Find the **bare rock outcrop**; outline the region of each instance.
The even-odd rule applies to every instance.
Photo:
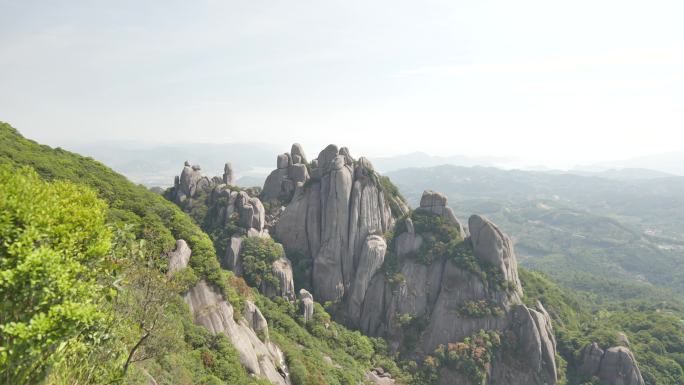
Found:
[[[340,301],[351,294],[364,246],[369,235],[383,234],[393,227],[397,216],[405,213],[406,204],[401,197],[388,195],[379,181],[380,177],[367,159],[361,158],[357,161],[352,158],[348,149],[331,144],[321,151],[316,159],[310,163],[310,180],[295,183],[292,197],[275,225],[275,233],[287,251],[311,256],[313,261],[311,283],[318,299],[322,301]],[[275,191],[275,183],[267,180],[262,195],[263,199],[275,197],[270,191]],[[293,147],[293,161],[302,156],[301,146]],[[281,169],[276,169],[271,175],[275,177]],[[392,207],[401,212],[393,214]],[[296,167],[296,163],[287,169]],[[372,277],[363,277],[366,281]]]
[[[390,374],[386,372],[381,368],[377,368],[366,373],[365,377],[368,382],[369,380],[372,384],[379,385],[395,385],[395,380],[391,378]]]
[[[230,163],[225,164],[223,177],[214,177],[210,179],[201,175],[199,166],[190,166],[187,161],[181,176],[176,178],[173,192],[177,203],[183,208],[198,196],[198,191],[203,191],[209,193],[207,203],[214,208],[210,221],[217,226],[238,227],[237,231],[232,234],[225,248],[225,254],[220,257],[222,267],[231,270],[240,277],[244,272],[241,253],[244,239],[252,237],[263,237],[270,238],[266,221],[266,214],[264,206],[259,198],[249,195],[247,191],[240,190],[233,186],[234,180],[232,167]],[[272,263],[273,274],[279,279],[276,286],[265,284],[259,289],[267,296],[282,296],[294,301],[295,295],[291,262],[283,256]],[[289,155],[278,158],[281,164],[287,163],[291,167]],[[299,159],[303,158],[303,152],[298,149]],[[304,166],[298,164],[294,166]]]
[[[278,287],[272,287],[265,283],[260,292],[269,297],[281,296],[293,300],[295,299],[295,293],[293,275],[291,263],[287,258],[282,257],[272,263],[272,270],[278,281]]]
[[[367,333],[386,337],[393,348],[398,349],[403,342],[404,332],[400,323],[395,321],[402,316],[427,320],[426,327],[420,332],[417,356],[429,355],[440,345],[459,342],[483,330],[497,331],[502,335],[513,334],[521,352],[515,364],[508,360],[495,360],[487,366],[487,373],[484,384],[504,383],[513,385],[556,384],[557,372],[555,359],[556,345],[549,315],[539,302],[533,309],[523,306],[521,299],[522,291],[518,277],[514,251],[509,238],[487,219],[480,216],[472,216],[469,221],[471,234],[463,242],[463,246],[484,266],[494,266],[501,271],[497,282],[486,279],[449,258],[434,261],[427,265],[413,260],[411,256],[420,251],[425,234],[416,234],[412,223],[407,220],[405,232],[396,236],[394,242],[395,252],[399,259],[401,281],[381,284],[386,278],[376,275],[370,285],[376,293],[368,292],[363,308],[359,327]],[[471,384],[470,380],[460,373],[443,367],[441,384]],[[445,207],[446,199],[440,194],[429,192],[424,195],[423,207]],[[464,304],[478,303],[496,311],[475,315],[464,311]],[[436,215],[444,215],[444,211],[430,211]]]
[[[540,303],[530,309],[522,304],[522,290],[517,271],[517,263],[511,240],[494,224],[482,216],[474,215],[468,220],[469,228],[465,228],[448,205],[446,195],[431,191],[425,192],[417,211],[440,217],[457,231],[462,241],[462,253],[470,253],[481,269],[495,269],[484,275],[451,258],[438,258],[430,263],[421,262],[415,257],[435,242],[432,234],[417,233],[410,217],[402,220],[401,232],[396,233],[395,225],[400,213],[392,212],[391,201],[399,199],[387,193],[369,161],[363,158],[355,161],[346,149],[331,145],[324,149],[312,163],[311,182],[297,186],[292,199],[275,225],[275,233],[287,250],[311,256],[313,260],[312,285],[318,300],[343,302],[336,315],[337,319],[369,335],[385,337],[393,350],[401,349],[408,332],[405,327],[408,321],[423,325],[418,334],[415,357],[419,359],[433,353],[438,346],[459,342],[483,330],[512,334],[524,353],[514,364],[496,360],[489,366],[486,383],[506,383],[514,385],[552,385],[557,383],[556,348],[550,318]],[[396,271],[390,277],[380,269],[389,253],[395,261]],[[462,310],[471,303],[489,309],[489,313],[473,315]],[[459,380],[463,376],[445,369],[448,384],[470,384]],[[390,246],[381,235],[393,229],[395,233]]]
[[[596,342],[586,345],[582,350],[580,372],[588,377],[595,376],[607,384],[612,385],[643,385],[644,381],[635,358],[633,354],[629,348],[622,346],[611,347],[605,350],[601,349]]]
[[[228,162],[229,163],[225,163],[224,167],[224,171],[223,175],[221,179],[222,183],[229,185],[235,185],[235,179],[232,164]]]
[[[261,195],[261,199],[266,202],[279,201],[289,201],[298,183],[305,183],[310,178],[306,158],[302,146],[296,143],[292,147],[290,153],[284,153],[277,156],[276,163],[277,168],[267,177]]]
[[[300,303],[300,307],[302,314],[305,323],[307,323],[313,319],[314,309],[314,300],[312,295],[308,291],[304,289],[300,289],[299,296]]]
[[[185,301],[188,305],[196,323],[206,328],[213,334],[223,333],[229,338],[239,355],[240,362],[250,374],[269,380],[272,384],[281,385],[290,385],[291,383],[281,349],[275,344],[268,340],[268,327],[267,322],[258,308],[251,301],[246,301],[245,308],[243,316],[236,315],[232,306],[223,296],[218,289],[205,280],[201,280],[184,295]],[[183,264],[178,264],[176,268],[183,268],[187,266],[187,262]]]
[[[455,227],[460,234],[462,238],[466,238],[466,231],[464,227],[456,217],[451,207],[447,206],[447,198],[444,194],[430,190],[427,190],[423,192],[421,199],[420,205],[415,211],[422,211],[431,213],[440,216],[448,223]]]
[[[168,274],[170,275],[179,270],[184,268],[188,265],[191,255],[191,250],[185,241],[181,239],[176,241],[176,246],[174,250],[168,254],[169,263],[168,264]]]

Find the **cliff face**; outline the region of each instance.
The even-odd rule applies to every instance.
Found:
[[[379,236],[392,229],[395,221],[391,206],[400,214],[407,211],[406,206],[400,197],[386,194],[377,180],[378,176],[373,169],[371,163],[364,158],[355,161],[344,147],[340,149],[334,145],[329,145],[309,166],[311,178],[294,182],[293,196],[274,226],[277,239],[282,242],[287,251],[311,256],[313,261],[311,281],[316,297],[321,301],[339,301],[355,289],[357,302],[361,294],[358,288],[353,288],[357,274],[362,280],[368,280],[372,274],[382,263],[384,252],[383,240]],[[289,186],[290,182],[281,180],[276,182],[273,172],[264,186],[262,196],[264,200],[275,198],[270,192],[277,189],[271,185]],[[298,158],[283,153],[282,158]],[[365,257],[374,258],[371,262]]]
[[[250,374],[267,379],[272,383],[278,385],[291,385],[284,355],[277,345],[268,340],[268,323],[258,308],[251,301],[246,301],[245,309],[242,315],[236,315],[232,306],[220,293],[217,289],[203,279],[196,284],[183,296],[188,305],[196,323],[205,327],[213,334],[223,333],[229,338],[239,355],[242,364]],[[179,240],[175,251],[169,254],[169,274],[186,267],[190,257],[191,251],[184,240]]]
[[[297,256],[299,279],[312,291],[300,290],[300,310],[306,323],[313,315],[313,299],[332,302],[336,320],[358,329],[366,335],[384,337],[392,350],[419,362],[429,363],[439,374],[439,383],[446,385],[553,385],[557,383],[556,344],[549,315],[540,302],[529,308],[522,303],[523,294],[512,241],[501,229],[485,217],[473,214],[464,225],[455,215],[445,195],[432,191],[424,192],[419,207],[411,211],[391,183],[375,172],[371,163],[365,158],[354,159],[347,148],[328,145],[309,163],[300,145],[294,144],[290,152],[277,156],[276,169],[268,176],[259,198],[229,186],[233,172],[228,165],[222,179],[202,177],[199,166],[186,165],[175,183],[174,198],[180,206],[189,205],[204,192],[213,211],[211,220],[224,226],[239,226],[226,242],[222,265],[240,275],[244,273],[243,252],[245,240],[253,237],[278,239],[290,256]],[[633,356],[626,348],[601,351],[599,359],[587,353],[588,373],[616,385],[638,385],[643,383]],[[211,329],[237,335],[241,321],[224,321],[229,311],[207,284],[201,282],[187,296],[200,322]],[[293,269],[289,260],[283,256],[271,264],[278,284],[261,284],[262,294],[295,300]],[[266,343],[262,347],[255,342],[245,353],[244,364],[264,377],[273,372],[268,365],[264,368],[251,356],[250,349],[260,358],[270,351],[271,362],[278,362],[278,354]],[[257,310],[246,316],[246,327],[253,331],[263,330],[266,322]],[[235,345],[249,346],[236,337]]]
[[[186,209],[192,207],[194,200],[201,198],[207,200],[203,203],[212,209],[205,222],[213,223],[218,228],[227,228],[232,227],[232,233],[226,242],[224,255],[220,256],[222,266],[240,275],[244,274],[243,257],[243,243],[246,238],[271,238],[268,230],[264,205],[258,197],[251,196],[245,191],[240,190],[232,185],[234,177],[230,163],[226,163],[222,177],[215,176],[211,178],[201,175],[201,169],[198,165],[192,166],[187,161],[180,176],[176,177],[172,194],[175,203]],[[264,280],[259,290],[268,297],[281,296],[293,300],[295,295],[291,262],[283,255],[271,263],[272,274],[276,278],[277,284]]]
[[[467,229],[455,216],[444,195],[427,191],[415,213],[421,221],[426,218],[449,230],[450,239],[437,240],[433,230],[421,223],[415,224],[404,201],[385,186],[367,158],[354,160],[347,149],[329,145],[309,165],[309,179],[295,182],[273,176],[283,174],[284,159],[294,159],[290,154],[280,155],[278,167],[264,185],[262,199],[276,198],[269,192],[278,190],[275,186],[293,186],[291,199],[273,225],[276,236],[288,251],[312,257],[311,282],[317,300],[337,302],[335,317],[367,334],[386,338],[394,350],[413,348],[412,356],[419,359],[431,356],[444,347],[468,340],[482,331],[496,332],[496,339],[507,335],[514,347],[525,353],[516,358],[502,350],[490,352],[493,358],[483,366],[484,383],[529,384],[555,384],[557,380],[555,357],[556,349],[549,316],[540,303],[533,310],[521,304],[522,291],[517,272],[517,262],[510,239],[495,225],[482,216],[471,216]],[[442,384],[471,384],[475,380],[454,366],[445,364],[440,367]],[[285,197],[287,188],[280,188],[279,199]],[[421,257],[427,254],[434,255],[429,262]],[[458,251],[443,252],[448,246]],[[394,237],[386,238],[394,230]]]

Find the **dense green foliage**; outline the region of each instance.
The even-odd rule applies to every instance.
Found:
[[[592,310],[592,303],[581,297],[581,293],[561,288],[540,273],[519,269],[525,295],[525,301],[531,306],[538,300],[543,303],[554,321],[554,330],[557,340],[559,353],[568,363],[568,384],[581,384],[589,379],[584,378],[575,371],[579,364],[580,350],[590,342],[596,342],[604,348],[618,344],[619,333],[623,333],[628,337],[631,349],[635,354],[645,381],[649,385],[671,385],[684,383],[684,364],[682,360],[684,349],[684,323],[681,317],[681,312],[652,303],[644,303],[640,305],[618,306]]]
[[[23,138],[8,124],[0,123],[0,165],[15,174],[23,166],[31,166],[42,179],[50,181],[67,181],[87,186],[110,206],[103,214],[103,219],[109,226],[119,229],[124,228],[135,241],[144,241],[135,251],[116,242],[113,248],[104,254],[121,258],[120,276],[123,280],[117,283],[122,298],[139,295],[133,273],[141,268],[153,277],[161,277],[165,263],[160,256],[174,247],[175,239],[185,239],[193,251],[189,269],[184,272],[184,279],[191,282],[204,277],[223,290],[227,297],[239,304],[241,287],[238,280],[220,270],[211,240],[188,216],[161,196],[129,181],[96,161],[59,149],[53,149]],[[235,358],[237,353],[227,356],[225,343],[217,343],[213,337],[196,338],[198,328],[192,322],[186,305],[177,296],[162,312],[166,326],[155,342],[143,348],[135,359],[142,359],[129,370],[123,380],[127,383],[146,383],[149,374],[160,384],[212,384],[231,383],[252,384],[258,382],[247,375],[244,369]],[[47,383],[54,384],[112,382],[102,377],[119,378],[123,375],[122,367],[134,343],[140,338],[140,326],[132,328],[128,322],[135,321],[134,308],[111,310],[106,307],[125,306],[125,301],[101,295],[106,304],[98,308],[108,314],[110,322],[101,323],[108,330],[107,338],[102,338],[99,347],[81,346],[75,353],[55,362],[40,363],[40,369],[47,373]],[[34,341],[28,350],[41,351],[49,348],[53,341]],[[91,272],[98,275],[97,283],[113,282],[112,274],[100,274],[96,265]],[[87,189],[78,188],[83,194],[84,210],[89,207]],[[55,266],[40,263],[48,275],[55,272]],[[11,296],[2,296],[2,306],[10,306]],[[88,332],[87,324],[80,324],[80,331]],[[218,361],[204,360],[211,355],[219,357]],[[66,200],[73,202],[79,199],[78,194]],[[94,204],[92,212],[96,216],[99,205]],[[133,254],[145,256],[134,261]],[[87,276],[83,276],[84,285],[88,284]],[[77,211],[75,221],[90,217],[79,218]],[[98,295],[97,289],[91,295]]]
[[[464,338],[464,341],[456,343],[449,343],[447,346],[441,345],[434,351],[437,361],[437,365],[444,365],[463,374],[475,384],[481,384],[486,376],[486,367],[492,360],[497,349],[501,347],[502,343],[501,336],[498,332],[490,330],[491,331],[480,330],[480,332],[472,336]]]
[[[459,314],[473,318],[481,318],[490,316],[499,317],[503,315],[503,310],[500,306],[493,302],[488,300],[479,300],[477,301],[467,301],[459,307]]]
[[[37,382],[45,376],[45,368],[86,345],[97,345],[107,332],[100,327],[109,315],[102,310],[103,297],[109,295],[107,282],[100,282],[100,278],[107,275],[112,267],[107,258],[111,240],[111,232],[105,225],[106,204],[91,190],[66,182],[46,183],[28,166],[15,171],[6,165],[0,167],[0,293],[0,305],[0,377],[3,383],[20,384]]]
[[[279,283],[278,278],[274,275],[272,267],[273,262],[284,256],[284,251],[282,245],[270,238],[260,237],[253,237],[244,239],[241,252],[244,271],[244,277],[247,283],[255,287],[260,287],[264,284],[270,287],[278,287]]]

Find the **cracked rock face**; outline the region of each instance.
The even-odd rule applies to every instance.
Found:
[[[611,347],[605,350],[601,349],[595,342],[584,347],[582,351],[580,372],[588,376],[595,376],[607,384],[612,385],[643,385],[644,381],[635,358],[633,354],[629,348],[623,346]]]
[[[215,177],[211,179],[201,176],[199,166],[190,166],[187,161],[181,176],[176,178],[175,188],[177,201],[181,205],[188,200],[197,196],[197,192],[201,189],[210,193],[209,202],[213,204],[221,203],[214,222],[228,226],[236,219],[232,216],[237,215],[237,224],[240,228],[238,232],[232,236],[228,242],[225,255],[220,257],[222,267],[231,270],[238,276],[242,275],[244,271],[241,257],[242,243],[245,237],[270,237],[266,225],[266,216],[265,209],[260,199],[255,197],[250,197],[246,191],[237,191],[231,186],[233,182],[233,172],[230,163],[225,164],[223,178]],[[294,301],[295,295],[291,262],[286,258],[280,258],[273,263],[272,267],[274,275],[278,278],[279,284],[275,287],[265,285],[260,288],[261,292],[269,297],[282,296]],[[281,158],[289,162],[289,155]],[[172,266],[176,270],[176,263]]]
[[[268,340],[268,327],[267,322],[258,308],[251,301],[246,301],[243,317],[236,317],[233,307],[214,286],[204,280],[201,280],[183,296],[194,317],[195,323],[205,327],[213,334],[224,333],[238,352],[240,361],[249,373],[267,380],[276,385],[292,385],[289,377],[281,373],[288,373],[283,354],[279,347]],[[178,270],[187,267],[187,262],[176,264]],[[170,264],[175,261],[170,260]]]
[[[346,149],[331,145],[322,150],[312,165],[311,180],[305,185],[298,185],[292,199],[275,225],[275,233],[287,250],[311,256],[313,260],[312,284],[317,300],[341,302],[343,311],[337,318],[368,335],[386,337],[392,350],[401,349],[404,339],[404,332],[399,320],[401,316],[426,320],[426,327],[420,331],[415,356],[419,359],[433,352],[440,345],[459,342],[483,329],[514,333],[525,354],[517,364],[505,364],[499,360],[492,362],[487,383],[505,383],[513,385],[554,385],[557,381],[555,357],[556,345],[551,326],[551,320],[541,304],[532,309],[521,304],[522,291],[517,272],[517,263],[511,240],[498,227],[482,216],[473,215],[468,222],[468,229],[463,226],[447,203],[447,197],[435,191],[426,191],[417,210],[440,216],[457,230],[475,258],[485,265],[494,267],[505,284],[506,289],[494,289],[478,275],[462,268],[452,261],[441,258],[425,266],[410,257],[421,250],[427,234],[416,233],[410,218],[406,220],[406,231],[395,235],[391,251],[381,235],[393,229],[397,218],[389,207],[391,199],[377,182],[378,177],[369,161],[363,158],[355,161]],[[481,317],[464,315],[460,310],[467,302],[485,301],[500,309],[498,313]],[[398,259],[397,279],[391,283],[380,269],[388,252]],[[457,373],[445,373],[445,384],[469,384]]]
[[[301,289],[299,293],[300,304],[300,308],[304,319],[304,322],[307,323],[313,319],[314,309],[314,300],[312,295],[305,289]]]
[[[389,204],[394,203],[398,207],[406,207],[405,202],[398,197],[389,196],[378,183],[379,176],[367,159],[361,158],[357,161],[352,158],[348,149],[330,145],[319,153],[318,158],[311,162],[310,179],[295,183],[292,198],[275,225],[275,234],[287,251],[311,256],[313,261],[311,282],[317,297],[320,301],[341,301],[347,296],[354,296],[353,311],[357,312],[364,294],[354,287],[358,275],[363,282],[369,280],[378,268],[361,259],[369,235],[384,234],[394,226],[395,220]],[[271,192],[276,190],[274,182],[267,180],[262,195],[263,199],[275,197]],[[297,155],[303,156],[303,152],[298,145]],[[271,175],[278,174],[280,169],[275,169]],[[293,161],[299,157],[292,156]],[[289,169],[298,165],[294,163]],[[355,290],[357,295],[350,294]]]

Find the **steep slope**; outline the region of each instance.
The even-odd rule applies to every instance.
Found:
[[[89,186],[108,204],[107,221],[111,226],[130,229],[137,244],[144,245],[144,254],[152,256],[152,261],[131,259],[132,264],[142,268],[154,267],[157,273],[171,271],[187,302],[192,305],[192,313],[178,301],[181,297],[171,293],[171,300],[164,305],[162,317],[172,325],[173,335],[163,336],[165,343],[155,355],[137,363],[124,379],[123,383],[206,384],[264,384],[267,377],[275,383],[281,383],[277,376],[284,379],[280,369],[289,368],[289,379],[294,384],[358,384],[368,376],[371,368],[385,368],[398,382],[416,383],[385,355],[382,342],[372,340],[331,321],[325,311],[317,303],[309,319],[305,320],[296,303],[276,298],[272,301],[251,290],[243,281],[227,271],[222,271],[211,241],[191,218],[161,196],[134,184],[94,160],[59,149],[53,149],[23,138],[15,129],[2,122],[0,126],[0,163],[10,167],[31,166],[44,178],[50,180],[66,180]],[[240,335],[247,338],[260,364],[253,366],[242,356],[246,351],[237,342]],[[220,317],[225,323],[215,323],[203,317],[218,307],[223,309]],[[115,342],[128,343],[131,331],[124,331],[122,335],[114,334]],[[264,336],[263,319],[268,323],[268,337]],[[96,368],[107,363],[93,361]],[[234,326],[239,329],[236,333],[230,330]],[[250,222],[250,229],[254,229],[254,222]],[[279,355],[276,345],[284,353]],[[271,355],[263,354],[265,348]],[[229,317],[231,307],[234,313]]]
[[[294,145],[292,151],[278,156],[277,165],[260,194],[264,202],[256,198],[259,191],[249,191],[250,206],[263,208],[264,228],[248,228],[243,224],[258,218],[250,210],[243,216],[228,192],[223,201],[212,198],[230,189],[226,177],[182,176],[199,171],[199,167],[186,166],[167,196],[175,200],[212,234],[215,245],[234,261],[245,260],[248,255],[240,244],[246,240],[275,238],[282,243],[293,266],[293,280],[302,291],[298,302],[286,301],[292,312],[299,312],[303,323],[316,318],[322,310],[313,306],[320,289],[336,319],[369,335],[382,336],[408,369],[415,372],[411,383],[473,384],[488,383],[526,384],[563,383],[569,378],[574,385],[586,382],[586,375],[579,371],[582,346],[597,341],[608,351],[615,340],[564,326],[572,320],[564,310],[564,304],[551,301],[552,308],[542,304],[548,299],[539,295],[534,285],[532,298],[524,297],[511,241],[499,228],[484,217],[472,215],[467,227],[459,222],[443,194],[426,191],[417,210],[409,212],[397,190],[387,179],[377,174],[366,159],[354,160],[346,149],[329,146],[308,164],[301,146]],[[273,270],[267,267],[277,259],[258,257],[265,265],[257,275],[263,282]],[[193,180],[198,187],[191,195],[178,199],[177,191],[191,191],[182,185],[182,180]],[[619,370],[603,377],[611,384],[621,380],[619,373],[626,366],[612,365]],[[234,271],[257,283],[242,263],[231,265]],[[257,284],[263,293],[279,301],[284,296]],[[583,320],[592,319],[587,309],[581,308]],[[560,330],[551,327],[552,314]],[[579,337],[575,340],[568,339],[568,331]],[[228,212],[235,213],[230,220],[225,216]],[[562,345],[557,353],[556,338]],[[319,159],[328,159],[326,167]]]
[[[273,224],[277,237],[289,252],[310,256],[311,285],[315,299],[335,302],[335,317],[367,334],[387,338],[392,350],[409,352],[410,356],[421,360],[441,353],[442,357],[436,361],[442,383],[507,382],[513,384],[556,384],[555,343],[549,318],[541,305],[534,309],[526,308],[521,301],[522,292],[517,273],[517,264],[510,240],[494,225],[482,217],[474,216],[469,220],[470,236],[449,207],[444,196],[427,191],[421,200],[421,206],[407,219],[408,211],[403,199],[381,183],[381,178],[365,158],[354,160],[347,149],[331,145],[325,148],[310,165],[302,181],[290,178],[292,168],[300,164],[289,160],[302,161],[301,147],[294,145],[292,152],[298,155],[283,154],[278,157],[277,168],[267,180],[261,198],[287,204]],[[480,334],[499,341],[491,345],[499,347],[504,333],[512,333],[516,341],[513,345],[530,353],[525,360],[507,365],[502,352],[487,351],[488,358],[469,365],[459,354],[467,355],[466,350],[478,347],[466,343]],[[468,314],[468,307],[483,307],[488,314]],[[459,353],[456,343],[468,345]],[[394,231],[394,239],[387,234]]]

